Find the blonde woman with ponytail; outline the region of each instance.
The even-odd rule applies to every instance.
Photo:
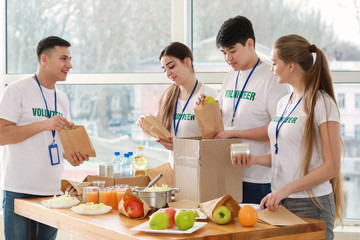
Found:
[[[276,116],[269,125],[268,132],[271,144],[271,154],[259,156],[247,156],[241,155],[233,159],[233,164],[245,167],[249,167],[255,164],[272,167],[272,192],[262,199],[260,206],[265,206],[271,210],[276,210],[279,203],[297,215],[326,221],[326,239],[334,239],[333,229],[336,222],[342,224],[344,209],[344,194],[342,188],[342,179],[340,171],[341,165],[342,141],[340,135],[340,116],[334,93],[333,86],[326,57],[322,50],[310,43],[303,37],[296,35],[287,35],[276,40],[272,50],[272,57],[273,65],[271,69],[276,76],[280,84],[286,83],[292,86],[293,92],[281,99],[278,103]]]
[[[195,116],[194,109],[196,106],[196,99],[200,93],[204,93],[215,98],[217,97],[217,91],[199,82],[195,75],[193,64],[193,56],[191,50],[185,45],[179,42],[173,42],[161,52],[159,59],[161,63],[161,66],[167,78],[171,80],[172,84],[167,88],[160,98],[157,112],[155,113],[155,117],[159,119],[163,126],[164,126],[170,131],[173,136],[182,138],[187,137],[197,137],[201,136]],[[173,151],[173,144],[159,140],[156,141],[160,143],[167,149]],[[142,126],[142,121],[145,116],[141,116],[137,122],[138,126]],[[170,162],[173,166],[173,158],[170,156]]]

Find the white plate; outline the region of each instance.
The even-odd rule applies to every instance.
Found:
[[[74,198],[73,202],[65,204],[58,204],[50,203],[46,200],[41,201],[41,203],[45,206],[49,208],[69,208],[74,206],[80,203],[80,201],[79,200]]]
[[[196,210],[198,212],[199,216],[200,217],[195,217],[196,220],[200,220],[207,219],[207,217],[199,208],[195,209],[176,209],[178,208],[174,209],[177,211],[182,210]],[[162,208],[157,211],[161,210],[162,211],[166,208]]]
[[[79,206],[72,207],[71,210],[73,210],[75,213],[85,215],[97,215],[104,214],[110,211],[112,208],[111,206],[103,205],[105,206],[98,210],[86,210],[79,208]]]
[[[207,222],[195,222],[193,227],[185,231],[183,230],[179,230],[176,226],[170,229],[161,230],[157,230],[151,229],[149,225],[149,221],[147,221],[135,227],[130,229],[130,230],[137,231],[141,231],[157,233],[177,234],[187,234],[192,233],[199,229],[207,224]]]
[[[256,211],[259,211],[260,209],[260,204],[256,204],[246,203],[243,203],[239,204],[240,206],[241,207],[248,205],[254,207]]]

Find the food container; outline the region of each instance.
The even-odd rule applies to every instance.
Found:
[[[163,208],[167,206],[167,203],[171,201],[171,196],[173,193],[177,193],[180,191],[179,188],[173,188],[166,191],[143,191],[148,188],[146,187],[137,187],[139,188],[135,188],[133,192],[142,200],[149,204],[151,206],[155,208]]]
[[[235,143],[231,144],[231,149],[230,160],[232,163],[233,158],[238,156],[240,154],[245,154],[249,156],[250,154],[249,143]]]
[[[110,177],[110,178],[114,177],[113,174],[113,166],[110,164],[99,164],[99,176],[106,177]]]

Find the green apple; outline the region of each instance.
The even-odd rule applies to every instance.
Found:
[[[203,104],[213,103],[216,102],[214,98],[210,96],[206,96],[203,101]]]
[[[151,215],[151,217],[149,223],[151,229],[158,230],[163,230],[167,228],[169,224],[169,218],[167,214],[161,211],[158,211]]]
[[[179,210],[175,215],[175,223],[177,227],[181,230],[187,230],[194,226],[195,220],[195,213],[191,210]]]
[[[227,224],[231,219],[231,213],[229,209],[225,206],[220,206],[216,208],[213,213],[213,218],[215,222],[215,223],[220,224]]]
[[[192,210],[194,211],[195,217],[199,217],[199,214],[197,210],[196,209]]]

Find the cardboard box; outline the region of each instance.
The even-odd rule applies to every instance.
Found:
[[[170,187],[174,187],[174,174],[172,169],[169,163],[165,163],[165,164],[159,166],[151,169],[146,169],[147,176],[143,176],[128,178],[114,178],[104,177],[96,175],[88,175],[84,180],[84,182],[91,182],[97,180],[104,180],[105,182],[105,186],[113,186],[117,184],[127,184],[130,186],[146,187],[151,180],[155,178],[158,174],[163,173],[163,177],[159,179],[156,185],[161,186],[162,184],[166,184]]]
[[[180,188],[180,192],[176,195],[176,200],[186,199],[199,202],[203,202],[218,198],[230,193],[237,202],[242,202],[242,169],[237,166],[233,166],[230,159],[230,145],[233,143],[240,143],[241,139],[222,139],[174,138],[174,162],[175,186]]]

